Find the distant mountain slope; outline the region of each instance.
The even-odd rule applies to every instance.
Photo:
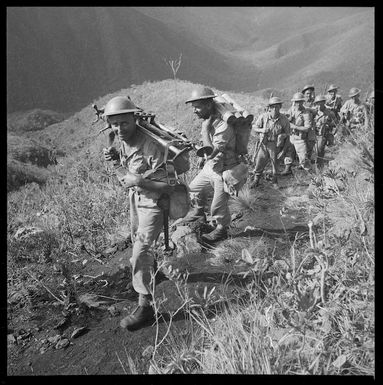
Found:
[[[346,92],[353,86],[361,87],[363,91],[374,83],[374,8],[360,7],[134,7],[7,7],[7,106],[8,112],[37,108],[68,112],[77,111],[100,96],[134,84],[171,78],[173,73],[163,59],[176,59],[182,52],[182,63],[177,78],[213,86],[222,89],[263,94],[269,89],[279,90],[282,95],[288,95],[309,81],[321,88],[334,81]]]
[[[177,58],[182,51],[182,65],[177,76],[206,84],[215,84],[223,88],[228,88],[234,75],[224,58],[217,52],[205,46],[196,45],[191,39],[169,28],[163,23],[142,14],[131,8],[96,7],[82,8],[59,7],[29,8],[7,8],[7,86],[8,112],[38,107],[60,111],[76,111],[92,99],[118,89],[127,87],[131,84],[139,84],[145,81],[165,79],[173,76],[163,58]]]

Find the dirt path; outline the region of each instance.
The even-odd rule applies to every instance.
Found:
[[[160,339],[166,329],[166,322],[161,322],[156,326],[149,326],[133,333],[119,328],[119,320],[135,307],[135,296],[127,286],[130,275],[128,264],[130,248],[115,253],[105,266],[95,262],[88,264],[83,273],[96,278],[92,292],[89,286],[83,293],[95,293],[99,295],[98,300],[104,302],[95,307],[85,308],[78,314],[72,315],[66,325],[55,329],[48,321],[52,314],[47,311],[36,321],[17,319],[13,320],[13,336],[19,335],[28,337],[8,340],[8,375],[76,375],[140,373],[148,373],[150,354],[145,354],[146,347],[154,345],[157,332]],[[189,273],[187,285],[189,293],[196,301],[200,300],[206,287],[210,289],[216,286],[215,295],[218,297],[236,298],[244,293],[243,288],[247,281],[240,275],[250,269],[243,260],[234,259],[219,251],[236,247],[236,242],[247,242],[249,249],[258,243],[267,250],[273,250],[274,259],[283,258],[291,240],[297,232],[307,232],[306,210],[309,200],[306,194],[307,185],[297,186],[293,177],[280,178],[279,189],[273,188],[269,182],[264,181],[255,193],[258,197],[256,208],[253,212],[243,213],[242,217],[234,221],[230,231],[231,238],[224,241],[214,250],[200,254],[171,259],[172,268]],[[157,286],[155,298],[167,300],[159,307],[165,321],[170,317],[169,313],[177,309],[181,302],[174,282],[163,277]],[[183,331],[187,324],[181,312],[173,321],[173,327]],[[58,335],[62,342],[68,339],[70,345],[58,349],[54,347],[61,341],[53,339]],[[84,326],[83,334],[76,338],[71,337],[73,330]],[[56,308],[55,316],[60,313],[61,308]],[[26,333],[20,334],[22,328]]]

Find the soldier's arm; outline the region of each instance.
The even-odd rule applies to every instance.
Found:
[[[254,126],[254,131],[258,133],[265,133],[264,122],[263,115],[260,115],[257,120]]]
[[[235,135],[232,127],[227,124],[227,123],[223,121],[218,124],[215,130],[212,141],[213,151],[211,155],[206,159],[212,159],[216,157],[220,153],[224,152],[229,141],[235,140]]]

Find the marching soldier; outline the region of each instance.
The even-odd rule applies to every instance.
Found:
[[[225,239],[227,238],[227,231],[231,218],[228,205],[230,195],[226,192],[224,187],[223,172],[232,169],[239,163],[238,157],[235,151],[236,145],[234,127],[224,121],[221,115],[218,111],[213,100],[216,96],[210,88],[205,87],[193,90],[191,97],[185,103],[190,103],[195,113],[199,119],[203,120],[201,134],[204,141],[204,146],[208,145],[212,147],[213,151],[204,164],[202,169],[189,185],[190,192],[195,196],[195,207],[189,212],[185,218],[187,220],[195,220],[199,218],[205,218],[204,209],[207,202],[208,195],[213,189],[213,199],[211,205],[211,215],[217,225],[213,231],[200,237],[206,242],[213,242]]]
[[[130,260],[132,268],[132,282],[134,290],[139,294],[138,306],[133,313],[121,320],[120,326],[129,330],[137,330],[148,322],[154,320],[154,311],[151,303],[150,284],[152,271],[155,263],[153,255],[150,249],[153,243],[158,237],[163,226],[163,211],[157,204],[162,194],[170,194],[172,188],[166,182],[166,174],[163,169],[155,170],[163,161],[163,148],[156,142],[138,130],[135,121],[134,113],[140,111],[129,98],[121,96],[114,97],[106,104],[104,114],[112,130],[119,140],[120,145],[119,152],[114,146],[104,150],[104,157],[106,161],[111,161],[123,171],[124,176],[119,178],[120,182],[124,187],[129,189],[130,216],[133,246],[132,256]],[[143,177],[143,173],[154,170],[150,177]]]
[[[301,91],[304,96],[304,101],[303,106],[306,108],[315,109],[314,103],[315,95],[315,89],[314,85],[305,85]]]
[[[286,138],[290,131],[290,124],[286,116],[280,113],[280,109],[283,103],[281,99],[277,97],[271,97],[268,103],[268,111],[259,116],[255,124],[255,132],[259,133],[260,137],[254,157],[255,163],[255,170],[254,180],[250,187],[252,188],[258,186],[260,178],[269,159],[271,160],[272,172],[272,182],[275,186],[277,183],[277,142],[282,135]]]
[[[315,98],[314,103],[317,111],[314,117],[314,124],[316,136],[316,144],[317,162],[318,166],[323,165],[323,161],[325,148],[327,142],[328,136],[336,125],[336,120],[334,112],[326,108],[325,103],[327,98],[323,95],[319,95]]]
[[[340,111],[342,124],[344,123],[348,129],[353,129],[363,127],[366,122],[368,118],[367,113],[367,109],[364,103],[360,99],[360,94],[361,90],[354,87],[349,90],[349,99],[345,102]]]
[[[328,97],[327,98],[325,105],[326,108],[334,112],[338,124],[340,117],[340,110],[342,106],[343,102],[342,98],[341,96],[337,94],[338,87],[333,84],[331,84],[327,90]]]
[[[308,132],[313,129],[312,115],[310,110],[305,108],[303,104],[305,100],[304,95],[299,92],[294,94],[291,100],[293,103],[292,107],[288,110],[287,114],[289,117],[288,119],[290,123],[291,132],[290,137],[290,141],[294,148],[297,155],[299,159],[299,167],[309,171],[309,169],[307,166],[307,144]]]

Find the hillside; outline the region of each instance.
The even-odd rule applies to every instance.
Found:
[[[167,125],[180,128],[193,140],[199,140],[200,132],[200,123],[193,113],[192,108],[185,103],[194,88],[200,85],[184,81],[165,80],[158,82],[146,82],[141,85],[133,86],[105,96],[94,101],[100,108],[104,105],[113,97],[119,95],[129,95],[136,105],[148,112],[153,112],[156,116],[156,120]],[[101,120],[94,125],[91,124],[95,119],[94,111],[90,104],[64,121],[52,125],[41,131],[27,134],[42,143],[51,144],[69,154],[74,154],[86,151],[99,156],[101,149],[106,144],[106,134],[98,134],[99,130],[106,125]],[[256,115],[261,111],[264,100],[258,97],[254,97],[246,94],[223,91],[214,88],[212,89],[220,94],[227,92],[241,105]]]
[[[245,92],[261,95],[268,89],[276,89],[286,96],[309,81],[322,88],[331,82],[339,84],[344,93],[354,85],[364,89],[371,88],[374,81],[374,8],[340,7],[323,8],[309,7],[204,7],[202,12],[201,7],[30,7],[7,7],[7,90],[8,112],[38,108],[69,112],[79,111],[91,99],[147,81],[157,81],[172,77],[172,71],[163,59],[177,59],[182,52],[182,64],[177,75],[181,79],[195,83],[208,84],[220,89]]]
[[[352,136],[337,135],[335,146],[326,149],[326,166],[306,172],[294,165],[292,175],[278,177],[278,187],[267,178],[268,169],[257,188],[250,188],[250,177],[238,196],[229,200],[232,221],[228,238],[210,247],[200,242],[199,233],[210,231],[209,224],[187,226],[171,221],[170,236],[176,247],[172,252],[164,252],[162,234],[152,251],[158,264],[152,300],[159,314],[155,321],[133,333],[121,328],[118,322],[135,308],[137,296],[131,286],[129,202],[125,189],[112,178],[101,154],[105,141],[104,135],[96,136],[105,123],[90,124],[94,119],[92,101],[101,106],[116,94],[129,95],[137,105],[156,114],[159,122],[177,126],[195,140],[199,140],[200,122],[193,115],[192,108],[184,103],[196,85],[186,81],[163,80],[126,88],[95,100],[88,100],[86,107],[64,120],[37,131],[24,130],[20,137],[8,132],[8,181],[36,166],[14,158],[29,152],[28,148],[55,148],[64,152],[45,180],[38,178],[7,195],[7,376],[164,374],[358,375],[372,378],[375,374],[375,338],[374,129],[373,125],[356,130]],[[263,109],[265,100],[249,94],[228,92],[232,97],[257,116]],[[198,171],[194,155],[188,178]],[[249,151],[256,149],[253,141]],[[211,218],[206,206],[207,220]]]

